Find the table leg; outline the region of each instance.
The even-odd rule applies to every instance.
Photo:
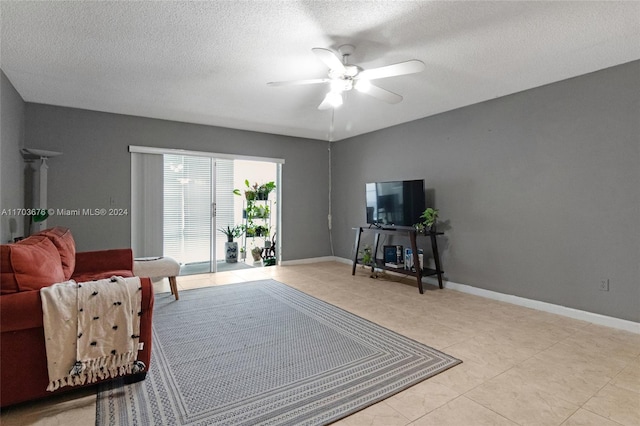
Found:
[[[440,259],[436,240],[437,236],[434,231],[431,235],[431,240],[432,250],[434,258],[435,268],[436,268],[439,287],[441,289],[443,288],[442,271],[440,263]]]
[[[171,292],[175,297],[176,300],[179,300],[179,296],[177,286],[176,276],[172,276],[168,278],[169,280],[171,291]]]
[[[356,230],[355,245],[355,251],[352,268],[352,275],[355,275],[355,272],[356,268],[359,249],[360,239],[362,231],[362,228],[358,228],[358,230]]]
[[[414,261],[414,265],[416,272],[416,277],[419,290],[420,294],[424,293],[422,281],[422,271],[423,265],[419,263],[419,258],[417,244],[416,231],[409,231],[408,233],[412,250],[412,254]]]

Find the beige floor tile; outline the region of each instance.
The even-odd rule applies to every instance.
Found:
[[[429,380],[426,380],[385,400],[385,402],[410,420],[415,420],[454,399],[460,395],[457,392]]]
[[[357,315],[366,316],[370,312],[382,309],[382,306],[378,302],[364,299],[352,298],[346,300],[338,301],[335,305],[343,309],[353,313]],[[317,292],[308,293],[316,297],[320,297]]]
[[[571,342],[561,342],[542,352],[535,355],[535,358],[548,365],[555,373],[576,376],[581,376],[585,378],[585,382],[601,382],[610,380],[620,373],[623,368],[629,364],[625,361],[626,357],[620,358],[609,356],[594,347],[588,348],[584,348]]]
[[[601,416],[619,423],[626,426],[636,426],[640,425],[640,394],[612,385],[607,385],[584,405],[584,408]]]
[[[3,426],[83,426],[95,424],[96,400],[95,388],[82,389],[65,394],[38,401],[25,403],[2,410],[0,422]]]
[[[535,357],[509,370],[505,375],[505,380],[511,381],[511,386],[526,384],[530,388],[536,389],[540,392],[565,400],[579,406],[587,401],[609,382],[610,378],[604,373],[580,364],[571,364],[567,362],[563,364],[555,364],[549,360]]]
[[[409,323],[404,322],[395,330],[401,334],[422,343],[439,350],[445,351],[445,349],[457,344],[467,341],[473,337],[473,333],[453,329],[439,323],[433,322],[424,322],[422,319],[413,320]],[[447,349],[447,353],[454,356],[459,357]]]
[[[594,324],[588,324],[590,325],[583,330],[585,333],[589,333],[596,335],[606,336],[611,342],[615,342],[626,345],[630,345],[634,348],[635,352],[640,353],[640,334],[633,333],[626,331],[598,325]]]
[[[530,425],[559,425],[575,412],[580,407],[563,399],[545,392],[523,380],[519,380],[518,375],[510,374],[512,370],[488,381],[465,394],[468,398],[497,413],[523,426]]]
[[[624,368],[610,383],[620,388],[626,389],[640,394],[640,357],[638,357]]]
[[[463,363],[441,373],[433,377],[429,380],[447,387],[461,394],[463,394],[468,391],[495,377],[501,373],[502,369],[498,369],[485,365],[478,364],[472,361],[462,359]]]
[[[478,364],[489,366],[499,371],[505,371],[511,367],[535,355],[538,351],[535,349],[517,345],[506,339],[497,333],[483,333],[476,336],[450,346],[446,346],[447,353],[461,359],[472,361]]]
[[[517,318],[510,322],[501,324],[500,326],[491,330],[491,333],[503,339],[512,345],[535,350],[539,352],[545,350],[570,336],[571,332],[560,327],[549,324],[528,320],[525,318]]]
[[[595,351],[614,360],[621,361],[622,363],[631,362],[640,355],[640,340],[637,335],[619,330],[614,330],[604,327],[590,325],[590,326],[575,333],[567,338],[564,343],[570,344],[585,351]]]
[[[592,325],[588,322],[566,317],[556,314],[530,309],[527,317],[539,322],[540,323],[545,323],[554,325],[571,331],[583,330]]]
[[[413,422],[410,426],[511,426],[517,426],[517,424],[511,421],[465,397],[461,396],[435,410]]]
[[[215,285],[212,281],[206,278],[198,280],[191,280],[187,282],[179,283],[178,286],[178,292],[183,291],[200,288],[209,287]]]
[[[503,320],[491,318],[491,316],[487,314],[479,315],[465,310],[463,306],[458,306],[454,303],[452,307],[448,309],[438,309],[438,313],[441,318],[443,318],[442,323],[451,328],[461,331],[466,332],[481,333],[503,325]],[[432,303],[440,303],[439,301]]]
[[[620,424],[609,420],[605,418],[584,409],[580,409],[560,425],[562,426],[620,426]]]
[[[410,420],[405,417],[383,401],[362,410],[335,423],[333,425],[348,426],[404,426],[409,424]]]

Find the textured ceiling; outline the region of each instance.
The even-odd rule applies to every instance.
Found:
[[[640,58],[640,2],[525,2],[337,1],[79,2],[28,2],[0,1],[1,33],[0,66],[25,101],[326,140],[338,140],[613,66]],[[327,67],[310,51],[313,46],[334,49],[347,42],[357,47],[350,61],[366,69],[417,58],[427,65],[422,73],[377,80],[377,85],[405,96],[402,102],[393,106],[357,92],[348,92],[343,106],[333,112],[316,109],[328,89],[323,86],[268,87],[266,82],[326,77]]]

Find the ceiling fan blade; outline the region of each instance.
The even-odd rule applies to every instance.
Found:
[[[327,78],[322,79],[316,79],[298,80],[286,81],[272,82],[268,82],[267,85],[272,86],[290,86],[301,85],[316,84],[327,83],[331,80]]]
[[[403,97],[397,94],[387,90],[371,84],[366,91],[361,92],[391,104],[395,104],[401,102],[403,99]]]
[[[371,80],[415,73],[422,72],[425,68],[425,64],[419,60],[411,60],[403,62],[377,68],[369,69],[361,71],[358,75],[361,78]]]
[[[320,60],[328,66],[330,70],[336,70],[340,72],[340,73],[344,73],[346,70],[342,62],[338,56],[332,51],[327,49],[321,48],[313,48],[312,50]]]

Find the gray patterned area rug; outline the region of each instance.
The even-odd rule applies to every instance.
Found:
[[[116,381],[101,386],[97,400],[97,425],[320,425],[330,423],[355,412],[458,364],[459,360],[273,280],[253,282],[182,291],[178,302],[167,294],[157,295],[154,310],[152,363],[146,380],[129,385]]]

